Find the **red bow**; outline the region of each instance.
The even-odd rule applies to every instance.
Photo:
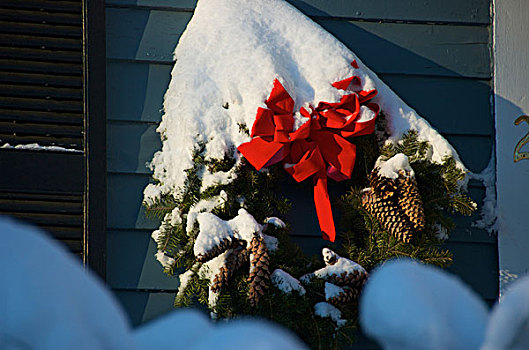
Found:
[[[259,108],[251,133],[252,140],[239,146],[238,149],[257,170],[282,161],[285,169],[298,183],[313,175],[314,181],[314,200],[323,238],[334,242],[336,234],[327,187],[327,176],[337,181],[349,179],[353,171],[356,155],[356,146],[344,138],[352,136],[368,135],[374,132],[375,120],[380,107],[373,103],[365,103],[377,94],[376,90],[356,92],[343,96],[338,103],[320,102],[316,108],[311,107],[310,113],[304,108],[300,109],[301,116],[309,119],[294,132],[294,101],[276,78],[270,97],[266,101],[267,109]],[[359,81],[357,77],[352,77],[333,84],[336,88],[345,90],[353,80]]]

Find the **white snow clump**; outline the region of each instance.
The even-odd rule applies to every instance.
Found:
[[[315,314],[323,318],[329,317],[330,318],[335,322],[336,322],[337,326],[340,327],[344,326],[347,322],[346,320],[342,319],[341,318],[341,311],[332,305],[326,302],[320,302],[314,305]]]
[[[360,321],[365,332],[376,339],[384,349],[466,349],[478,349],[484,338],[487,319],[487,308],[483,301],[468,287],[458,279],[436,268],[409,260],[395,260],[386,263],[372,274],[363,292],[360,302]]]
[[[272,284],[286,294],[289,294],[296,290],[301,296],[305,295],[306,291],[304,287],[301,285],[300,281],[281,269],[276,269],[270,276]]]
[[[387,160],[383,160],[380,156],[375,165],[375,168],[378,168],[378,174],[384,177],[394,179],[398,178],[399,170],[405,170],[410,173],[410,176],[415,176],[414,172],[409,163],[408,157],[402,153],[399,153]]]

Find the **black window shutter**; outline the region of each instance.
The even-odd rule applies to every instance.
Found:
[[[60,241],[103,277],[105,269],[106,175],[105,82],[104,3],[100,0],[1,0],[0,5],[0,147],[0,186],[0,214],[15,217],[40,226]],[[18,148],[32,143],[49,148]],[[69,151],[55,150],[49,146],[61,147]]]

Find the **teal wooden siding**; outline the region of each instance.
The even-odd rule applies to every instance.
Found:
[[[494,136],[494,125],[491,103],[491,34],[489,0],[374,1],[358,0],[291,0],[291,2],[347,45],[412,107],[439,129],[457,149],[470,170],[478,172],[487,166]],[[129,313],[133,324],[139,324],[170,310],[177,287],[177,280],[164,275],[154,257],[155,247],[149,236],[158,223],[145,218],[141,205],[143,188],[149,182],[150,174],[145,165],[161,144],[155,130],[160,119],[164,93],[169,82],[173,62],[172,53],[179,37],[190,19],[196,0],[107,0],[107,90],[108,144],[108,282]],[[457,219],[458,227],[446,245],[454,252],[455,260],[450,270],[456,273],[490,303],[498,296],[497,244],[495,238],[471,226],[478,216]],[[307,252],[317,253],[325,243],[316,234],[295,237]],[[470,182],[471,196],[480,204],[485,192],[479,183]]]

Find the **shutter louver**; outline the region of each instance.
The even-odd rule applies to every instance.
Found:
[[[39,226],[63,242],[74,253],[83,257],[84,232],[83,199],[85,176],[84,168],[83,69],[83,18],[82,1],[33,0],[1,0],[0,5],[0,146],[8,143],[12,146],[37,143],[41,146],[58,146],[78,152],[59,152],[55,151],[5,148],[0,150],[0,163],[3,169],[0,175],[0,215],[8,215]]]

